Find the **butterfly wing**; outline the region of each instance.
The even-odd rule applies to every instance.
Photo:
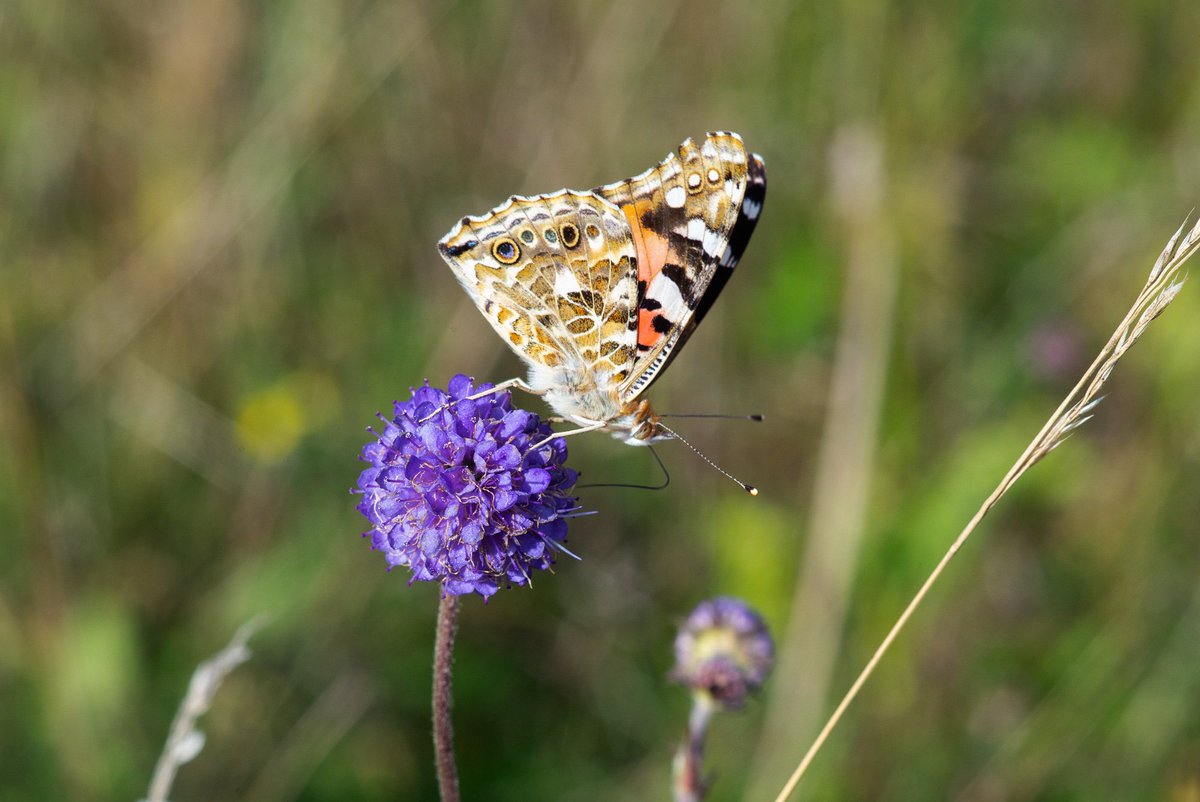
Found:
[[[637,295],[636,250],[626,219],[617,207],[592,193],[564,190],[534,197],[516,196],[484,215],[465,217],[438,243],[440,253],[487,320],[511,349],[534,369],[586,368],[597,380],[617,386],[631,375],[636,352]]]
[[[759,216],[765,197],[765,168],[760,156],[747,152],[739,135],[729,132],[713,132],[698,146],[689,138],[657,166],[634,178],[597,188],[594,192],[619,207],[627,220],[636,249],[638,276],[636,357],[630,375],[621,388],[622,401],[632,400],[646,390],[679,350],[712,305],[738,263]]]

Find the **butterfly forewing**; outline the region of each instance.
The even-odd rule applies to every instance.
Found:
[[[759,211],[765,191],[765,176],[759,156],[748,154],[739,135],[727,132],[714,132],[700,146],[688,138],[658,166],[634,178],[597,188],[595,192],[618,205],[629,219],[638,255],[639,273],[638,321],[638,356],[631,375],[621,388],[622,399],[632,400],[645,391],[678,352],[731,274]],[[746,224],[743,201],[752,187],[756,198],[753,218]],[[739,229],[736,254],[731,246],[735,229]]]
[[[703,319],[737,266],[753,232],[765,201],[766,185],[765,167],[762,158],[750,152],[747,156],[747,175],[745,191],[732,229],[729,233],[727,244],[711,280],[695,310],[691,323],[692,330]]]

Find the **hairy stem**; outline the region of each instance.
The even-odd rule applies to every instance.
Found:
[[[460,796],[453,744],[452,709],[452,669],[454,642],[457,625],[459,606],[459,597],[452,595],[443,595],[440,601],[438,613],[435,645],[432,710],[433,714],[433,733],[439,790],[441,802],[459,802]]]

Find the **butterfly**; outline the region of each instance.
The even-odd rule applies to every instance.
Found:
[[[561,416],[579,427],[556,437],[603,429],[629,444],[640,445],[678,436],[665,427],[642,395],[669,364],[709,310],[740,260],[762,210],[766,187],[763,158],[747,151],[739,134],[713,131],[698,146],[690,137],[657,165],[634,177],[585,191],[565,189],[539,196],[515,196],[483,215],[463,217],[437,244],[440,252],[469,296],[502,339],[529,367],[528,379],[511,378],[486,393],[513,386],[541,397]]]

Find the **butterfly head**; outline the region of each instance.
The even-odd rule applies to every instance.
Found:
[[[626,444],[647,446],[654,442],[669,439],[673,437],[661,424],[659,416],[652,410],[648,400],[643,400],[627,405],[626,415],[615,423],[618,430],[614,433],[616,437],[623,439]]]

